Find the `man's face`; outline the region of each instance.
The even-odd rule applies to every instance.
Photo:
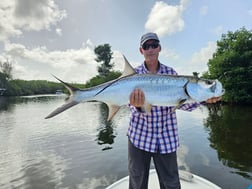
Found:
[[[145,61],[154,61],[158,60],[159,53],[161,49],[159,42],[155,40],[149,40],[145,42],[140,48],[141,55],[142,54],[143,54],[145,58]]]

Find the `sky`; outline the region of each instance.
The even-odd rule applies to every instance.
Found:
[[[122,71],[124,66],[123,54],[134,67],[143,63],[143,57],[139,51],[140,37],[147,32],[155,32],[159,35],[162,49],[158,60],[164,64],[172,67],[181,75],[190,75],[194,72],[202,73],[208,70],[207,63],[217,49],[216,42],[221,39],[222,34],[227,34],[228,31],[234,32],[244,27],[248,30],[252,30],[252,0],[168,0],[162,1],[144,0],[48,0],[0,0],[0,61],[3,62],[7,60],[12,63],[14,79],[35,80],[45,80],[56,81],[52,74],[67,82],[84,83],[96,75],[98,64],[95,60],[94,50],[98,45],[109,44],[113,53],[114,70]]]

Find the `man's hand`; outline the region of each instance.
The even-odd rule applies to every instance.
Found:
[[[215,103],[221,100],[221,97],[215,97],[211,98],[207,100],[206,99],[206,103]]]
[[[130,95],[130,103],[132,106],[139,107],[143,107],[144,105],[145,100],[145,96],[142,90],[137,88],[135,90],[134,89]]]

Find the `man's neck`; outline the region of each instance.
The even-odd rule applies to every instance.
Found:
[[[147,61],[144,62],[145,66],[150,73],[155,74],[158,72],[160,64],[159,65],[159,61],[155,62],[145,62]]]

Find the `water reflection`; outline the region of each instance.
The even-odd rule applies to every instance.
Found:
[[[226,166],[234,168],[234,172],[248,179],[252,179],[252,141],[251,132],[252,134],[251,119],[252,111],[251,107],[225,106],[220,107],[222,108],[217,108],[214,106],[210,108],[209,115],[204,124],[209,130],[209,139],[211,147],[217,150],[219,160]]]
[[[101,189],[122,177],[128,175],[127,164],[127,139],[126,135],[129,121],[129,108],[121,108],[111,122],[107,122],[108,109],[105,104],[94,102],[80,104],[49,120],[43,118],[63,103],[65,96],[40,96],[13,98],[0,98],[0,183],[0,188],[49,188],[62,188]],[[204,111],[197,110],[190,113],[178,111],[181,144],[178,154],[179,169],[191,170],[195,173],[208,179],[225,188],[246,188],[251,184],[252,144],[251,138],[252,107],[237,107],[223,106],[219,108],[211,108],[209,112],[204,107]],[[213,149],[208,149],[210,144]],[[203,119],[205,128],[203,126]]]
[[[63,160],[59,157],[55,156],[55,154],[49,154],[45,156],[46,155],[40,154],[36,154],[36,159],[31,159],[26,162],[22,169],[23,174],[22,178],[19,178],[10,182],[14,183],[16,181],[23,181],[24,183],[22,184],[24,188],[30,189],[34,189],[34,188],[38,189],[51,188],[61,188],[59,187],[62,183],[62,181],[65,175],[64,174],[64,170],[66,169],[64,160]]]
[[[114,132],[114,126],[112,121],[107,121],[108,113],[108,108],[105,103],[101,103],[99,108],[101,116],[101,123],[103,123],[98,130],[99,130],[99,132],[96,139],[98,144],[100,145],[104,145],[105,147],[102,148],[103,151],[112,149],[112,144],[114,143],[114,139],[116,136],[116,134]]]
[[[10,110],[11,106],[13,105],[16,98],[12,98],[2,97],[0,95],[0,111],[3,111],[1,110],[5,111]]]
[[[111,146],[114,142],[114,137],[115,139],[116,135],[114,135],[114,130],[112,126],[111,122],[108,122],[106,125],[99,130],[99,134],[97,136],[97,140],[99,145],[105,145],[105,147],[101,149],[103,150],[107,150],[112,149],[112,146]]]
[[[11,111],[11,110],[15,104],[25,103],[26,104],[32,102],[48,102],[56,98],[61,98],[63,99],[67,97],[64,95],[58,96],[60,95],[37,95],[35,96],[30,96],[12,97],[8,97],[0,96],[0,111],[4,110],[5,111]]]

